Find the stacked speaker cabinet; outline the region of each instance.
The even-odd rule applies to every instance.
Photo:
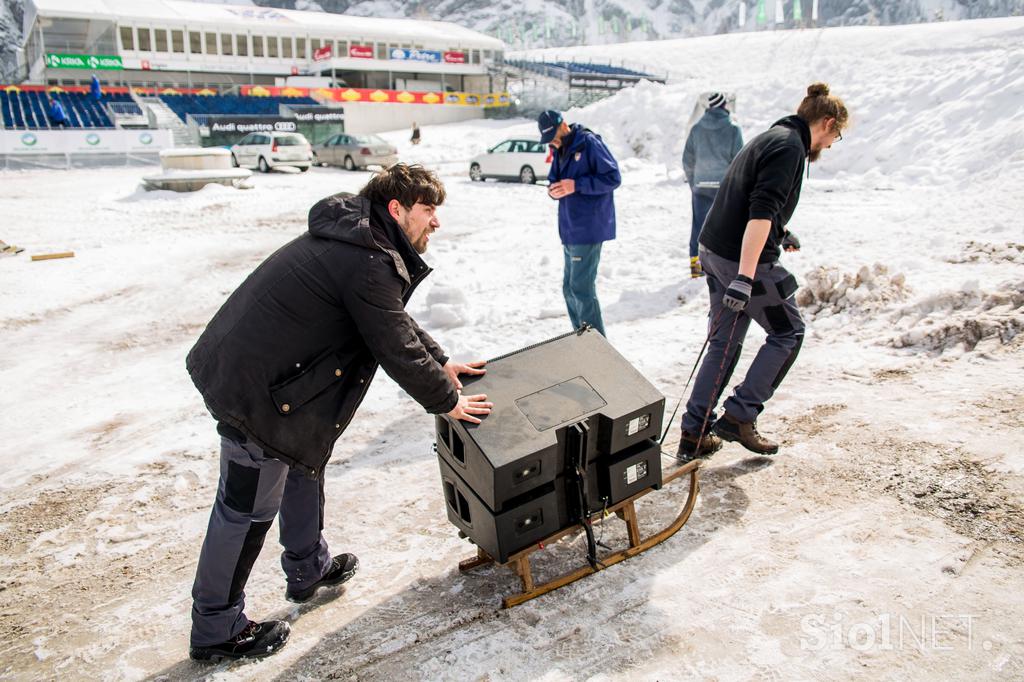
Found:
[[[580,520],[586,514],[597,512],[645,489],[661,485],[660,449],[656,441],[663,423],[664,397],[597,332],[588,328],[488,361],[484,376],[463,379],[465,393],[486,394],[495,407],[479,426],[440,415],[436,421],[436,442],[448,519],[483,550],[501,563],[509,556]]]

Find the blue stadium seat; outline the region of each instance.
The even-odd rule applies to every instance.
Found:
[[[188,115],[278,115],[280,104],[316,105],[320,103],[309,97],[263,97],[228,95],[213,95],[209,96],[193,95],[160,95],[161,99],[171,108],[178,117],[184,121]]]

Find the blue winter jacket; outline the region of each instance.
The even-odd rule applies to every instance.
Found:
[[[720,107],[715,107],[707,110],[690,131],[686,141],[683,157],[683,165],[687,180],[692,188],[717,189],[732,161],[743,146],[742,134],[739,127],[730,120],[728,111]]]
[[[567,245],[592,244],[615,239],[616,223],[613,192],[621,183],[620,171],[614,158],[599,136],[580,124],[572,124],[570,134],[563,139],[562,148],[555,153],[548,176],[549,181],[553,183],[565,179],[574,179],[576,192],[559,200],[558,217],[559,232],[562,243]]]

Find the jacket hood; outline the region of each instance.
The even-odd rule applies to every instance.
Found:
[[[410,282],[413,273],[429,270],[400,227],[383,206],[375,206],[365,198],[347,193],[342,193],[325,198],[318,202],[309,210],[309,231],[313,236],[340,241],[376,250],[382,250],[392,255],[400,277]]]
[[[728,111],[720,107],[716,107],[707,110],[698,122],[703,127],[711,129],[719,129],[731,125],[730,115]]]
[[[796,130],[799,134],[805,150],[805,155],[809,152],[811,144],[811,136],[808,124],[799,115],[791,115],[781,119],[774,123],[772,127],[784,127]]]
[[[377,248],[370,225],[371,201],[349,193],[340,193],[318,201],[310,210],[308,218],[309,233],[317,237],[332,239],[370,248]]]

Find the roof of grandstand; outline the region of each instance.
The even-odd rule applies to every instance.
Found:
[[[325,12],[289,10],[242,5],[211,4],[170,0],[29,0],[25,9],[25,24],[28,28],[34,20],[33,9],[42,16],[101,18],[122,22],[164,20],[221,26],[229,25],[266,30],[273,27],[283,30],[304,30],[333,36],[339,34],[371,39],[422,41],[431,39],[443,42],[487,49],[504,49],[503,41],[482,33],[448,22],[366,17],[333,14]]]

